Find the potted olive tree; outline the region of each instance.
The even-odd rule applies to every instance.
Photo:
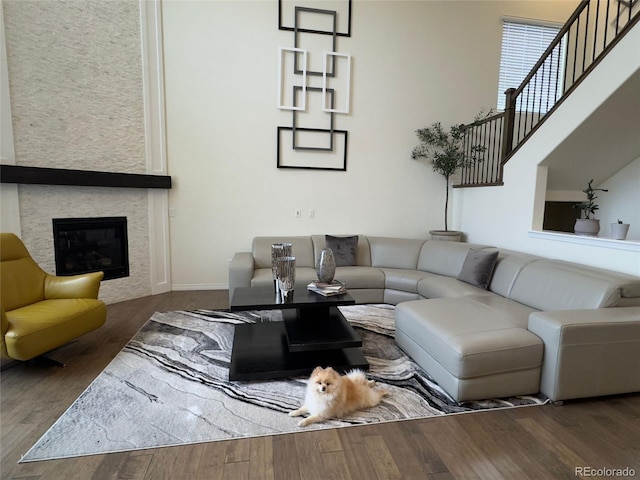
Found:
[[[593,178],[588,183],[586,189],[581,191],[587,195],[587,201],[577,205],[584,214],[584,218],[577,219],[574,227],[574,231],[577,235],[588,236],[597,236],[600,230],[600,226],[599,219],[595,219],[595,213],[600,207],[594,202],[597,199],[596,192],[608,192],[608,189],[593,188],[592,186]]]
[[[482,160],[481,155],[487,148],[482,145],[465,146],[465,132],[468,127],[462,124],[450,126],[449,131],[445,131],[440,122],[436,122],[429,126],[415,131],[421,143],[412,150],[412,159],[425,161],[432,167],[434,172],[444,176],[446,183],[446,189],[444,211],[444,230],[430,230],[432,239],[455,241],[460,241],[462,237],[462,232],[448,230],[448,210],[450,183],[451,177],[463,167],[468,167]],[[493,112],[491,111],[485,115],[481,112],[475,119],[473,125],[487,117]]]

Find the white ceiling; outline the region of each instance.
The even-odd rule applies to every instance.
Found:
[[[547,186],[547,190],[583,190],[586,178],[594,180],[594,185],[599,185],[633,161],[640,157],[640,70],[631,77],[581,125],[560,144],[541,164],[549,167]]]

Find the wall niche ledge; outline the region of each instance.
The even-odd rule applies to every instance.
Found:
[[[52,185],[83,186],[110,187],[170,189],[172,185],[171,176],[163,175],[138,174],[53,168],[36,167],[1,164],[0,169],[0,183]]]
[[[605,248],[622,250],[640,252],[640,241],[632,240],[617,240],[605,237],[593,237],[577,235],[569,233],[552,231],[528,231],[528,237],[546,240],[555,241],[600,247]]]

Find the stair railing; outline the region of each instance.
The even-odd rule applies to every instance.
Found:
[[[459,187],[502,185],[502,167],[543,122],[586,77],[623,36],[640,20],[640,0],[583,0],[520,85],[506,91],[505,111],[481,121],[468,124],[465,138],[468,145],[485,145],[483,160],[462,169]]]
[[[471,147],[477,145],[484,147],[482,153],[473,153],[482,160],[477,161],[461,169],[460,186],[481,186],[502,185],[502,164],[505,127],[504,123],[507,116],[503,113],[499,113],[465,126],[464,145],[465,152],[471,157]]]

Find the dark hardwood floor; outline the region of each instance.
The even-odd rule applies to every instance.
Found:
[[[155,311],[201,308],[215,309],[227,307],[227,291],[204,291],[200,292],[175,292],[109,305],[106,326],[51,353],[51,357],[66,363],[66,368],[37,364],[21,364],[1,372],[0,408],[1,450],[0,478],[5,479],[78,479],[315,479],[501,479],[576,479],[576,468],[582,468],[583,478],[594,478],[596,472],[584,469],[634,469],[636,478],[640,478],[640,394],[568,402],[561,406],[549,405],[337,429],[165,448],[20,464],[18,460],[74,401]]]

